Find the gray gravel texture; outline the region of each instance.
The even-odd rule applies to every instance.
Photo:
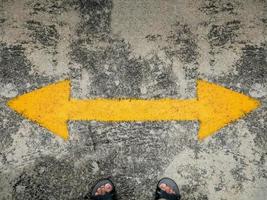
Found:
[[[120,200],[142,200],[153,199],[154,190],[158,179],[165,176],[173,178],[181,188],[182,200],[267,200],[267,136],[266,131],[267,75],[266,42],[267,2],[263,0],[145,0],[0,0],[0,200],[64,200],[87,199],[91,186],[97,179],[110,176],[116,184]],[[198,122],[177,121],[163,122],[106,123],[91,121],[69,121],[70,139],[66,142],[36,124],[25,119],[6,106],[7,101],[16,96],[64,79],[70,79],[72,84],[72,96],[76,98],[165,98],[193,98],[196,94],[196,79],[204,79],[261,100],[261,107],[252,113],[238,121],[227,126],[202,142],[197,140]]]

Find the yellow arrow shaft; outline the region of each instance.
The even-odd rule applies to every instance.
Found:
[[[109,121],[151,121],[174,120],[197,120],[198,118],[197,100],[195,99],[186,100],[164,99],[155,100],[135,99],[101,99],[85,100],[71,99],[68,106],[69,114],[69,120],[86,120]]]

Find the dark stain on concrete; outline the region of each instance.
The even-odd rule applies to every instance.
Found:
[[[259,83],[257,84],[262,84],[267,82],[266,78],[267,76],[267,70],[266,66],[267,66],[266,54],[267,44],[265,43],[260,44],[262,45],[247,45],[242,49],[243,53],[240,60],[236,63],[236,69],[238,73],[238,74],[241,78],[241,82],[244,87],[249,88],[254,84]]]
[[[150,34],[145,37],[148,42],[152,42],[156,44],[163,41],[167,42],[167,46],[161,48],[162,52],[163,50],[172,63],[174,58],[178,58],[184,65],[182,67],[185,74],[185,78],[188,80],[192,80],[197,78],[199,74],[198,71],[198,62],[197,60],[199,56],[198,47],[197,43],[196,36],[191,30],[189,24],[182,24],[180,21],[172,25],[173,30],[168,34],[167,39],[164,39],[162,35],[158,34]],[[169,82],[173,90],[178,89],[179,86],[174,83]],[[171,76],[173,73],[170,68],[168,72],[168,76],[171,80]],[[172,67],[166,65],[165,61],[161,61],[165,68]],[[171,92],[171,90],[169,96],[180,95],[175,93],[174,95],[175,91]],[[150,60],[155,60],[155,56]],[[163,92],[165,91],[160,91]]]
[[[18,84],[25,85],[28,81],[27,77],[29,76],[29,73],[31,69],[31,64],[26,57],[24,53],[24,48],[20,45],[11,45],[9,46],[5,43],[0,43],[0,58],[1,56],[0,63],[0,82],[4,84],[13,84],[17,85]]]
[[[36,200],[69,199],[84,199],[81,197],[85,196],[89,188],[92,183],[92,167],[89,162],[85,164],[78,169],[76,169],[73,162],[67,158],[63,160],[58,160],[52,157],[47,156],[38,159],[33,166],[28,168],[19,176],[14,180],[13,189],[13,199],[20,200],[30,200],[34,199]],[[83,185],[83,187],[79,186]]]
[[[147,41],[151,42],[155,42],[162,39],[162,35],[158,34],[150,34],[145,37],[147,40]]]
[[[229,43],[233,43],[235,39],[238,35],[237,31],[239,30],[241,22],[236,20],[232,21],[229,21],[222,25],[212,25],[209,33],[208,36],[209,41],[212,46],[222,46],[229,42]]]
[[[255,134],[255,136],[254,141],[257,146],[264,150],[266,150],[267,148],[267,143],[266,126],[266,122],[267,118],[266,114],[267,110],[266,106],[262,105],[265,106],[248,117],[248,121],[249,125],[248,129],[253,133]],[[266,103],[266,100],[263,100],[265,101],[261,103]],[[267,152],[266,151],[265,157],[267,156]]]
[[[155,98],[172,97],[176,97],[180,94],[177,93],[179,87],[180,86],[175,83],[174,78],[172,75],[173,74],[171,65],[166,65],[164,61],[160,59],[156,54],[149,59],[144,59],[142,64],[143,80],[142,79],[143,85],[146,85],[145,90],[146,91],[144,95],[148,98]]]
[[[182,62],[187,63],[195,63],[198,56],[198,49],[197,44],[195,40],[196,40],[192,32],[187,24],[182,24],[178,22],[173,26],[173,30],[168,37],[169,46],[166,48],[166,52],[169,57],[177,56]]]
[[[66,8],[68,4],[72,2],[72,0],[71,1],[63,0],[54,1],[52,0],[35,0],[27,2],[27,6],[31,7],[32,11],[31,10],[30,14],[33,15],[41,13],[47,13],[55,15],[61,14],[62,12],[66,11]]]
[[[11,136],[18,131],[19,127],[19,123],[17,122],[21,119],[16,114],[5,106],[4,103],[0,103],[1,110],[0,111],[0,122],[1,120],[0,127],[0,148],[2,153],[1,154],[3,157],[4,159],[5,155],[4,150],[8,148],[8,147],[12,145],[13,140]],[[3,162],[4,164],[6,163],[4,162]]]
[[[243,184],[248,181],[254,182],[255,181],[255,177],[253,175],[252,179],[251,179],[247,177],[245,172],[246,168],[246,164],[243,160],[239,160],[239,166],[237,166],[231,170],[232,177],[234,178],[235,182],[235,186],[238,190],[242,190],[243,188]],[[237,156],[233,156],[237,159],[239,159],[235,157]]]
[[[0,18],[0,24],[2,24],[7,20],[5,18]]]
[[[226,76],[222,76],[218,77],[218,81],[223,83],[227,83],[227,85],[234,89],[238,91],[240,91],[240,90],[245,93],[249,93],[249,90],[254,87],[252,86],[255,84],[260,84],[258,85],[266,84],[267,71],[266,64],[267,66],[266,55],[266,45],[267,44],[263,43],[259,45],[245,45],[242,49],[242,55],[233,66],[235,69],[235,73],[230,73],[230,75]]]
[[[79,0],[78,3],[79,10],[80,10],[83,21],[77,33],[80,34],[89,34],[94,35],[95,38],[103,38],[107,37],[111,30],[111,14],[112,6],[113,4],[111,0]]]
[[[208,15],[211,15],[225,12],[229,14],[235,14],[235,8],[237,7],[238,3],[233,1],[227,0],[218,1],[216,0],[207,0],[203,2],[203,4],[200,9],[203,12]]]
[[[45,47],[53,46],[54,47],[56,46],[58,41],[59,35],[55,25],[46,25],[41,22],[32,20],[26,22],[26,26],[29,31],[31,31],[31,32],[30,36],[35,40],[33,41],[38,42]]]
[[[96,47],[92,49],[84,48],[80,42],[85,42],[83,41],[79,41],[73,44],[72,56],[73,60],[78,63],[82,64],[83,68],[87,70],[89,74],[92,74],[91,83],[88,87],[90,91],[88,95],[92,96],[113,97],[122,97],[129,96],[136,97],[140,95],[140,86],[142,78],[142,70],[140,62],[135,58],[130,58],[130,53],[129,45],[121,40],[115,40],[111,39],[109,44],[104,45],[107,47]],[[81,76],[81,68],[78,72],[77,71],[71,76],[76,76],[75,73],[77,73]]]
[[[28,90],[31,90],[37,87],[40,87],[40,84],[47,84],[53,81],[53,77],[48,77],[32,72],[33,67],[31,63],[27,58],[25,54],[25,49],[20,45],[8,45],[5,43],[0,43],[0,83],[5,84],[9,84],[13,85],[20,95],[21,94]],[[0,97],[5,98],[6,97]]]
[[[140,97],[141,93],[141,88],[143,80],[151,83],[149,87],[144,89],[144,93],[150,96],[159,97],[159,93],[163,96],[171,96],[175,95],[176,85],[170,76],[171,72],[171,68],[165,66],[163,62],[156,55],[149,60],[140,59],[134,56],[130,46],[122,39],[114,37],[110,34],[110,18],[112,6],[111,1],[103,1],[103,3],[92,1],[80,1],[81,16],[83,17],[78,34],[82,32],[88,34],[85,38],[75,41],[72,45],[72,50],[71,54],[73,61],[74,61],[82,65],[82,69],[77,69],[73,70],[72,77],[81,76],[81,70],[86,69],[90,75],[91,82],[88,88],[90,91],[89,96],[114,97]],[[183,54],[189,54],[193,52],[186,52],[185,48],[183,48]],[[98,46],[99,40],[103,42],[103,46]],[[101,15],[101,20],[98,16],[99,12]],[[183,40],[183,44],[187,41]],[[92,48],[88,47],[89,44]],[[87,20],[88,16],[90,20]]]

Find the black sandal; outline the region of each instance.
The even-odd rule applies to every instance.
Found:
[[[117,196],[114,184],[112,182],[110,179],[102,179],[98,180],[96,184],[92,187],[91,194],[90,196],[91,200],[117,200]],[[98,195],[96,196],[95,194],[98,188],[100,188],[102,186],[107,184],[107,183],[111,184],[112,188],[112,190],[108,193],[107,193],[104,195]]]
[[[158,182],[155,195],[155,200],[163,199],[170,200],[180,200],[181,197],[178,186],[177,185],[174,180],[173,180],[169,178],[163,178]],[[163,182],[165,184],[172,188],[175,193],[176,194],[170,194],[164,191],[159,187]]]

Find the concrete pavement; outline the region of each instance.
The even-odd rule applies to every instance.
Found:
[[[242,0],[197,0],[68,0],[0,0],[0,199],[33,200],[84,199],[91,186],[97,179],[107,176],[112,176],[122,199],[126,200],[141,199],[151,199],[158,179],[164,176],[172,177],[179,185],[184,200],[265,200],[267,196],[267,161],[266,109],[267,85],[266,35],[266,1]],[[78,99],[97,98],[179,98],[184,99],[196,97],[196,80],[203,79],[218,84],[257,99],[261,102],[261,107],[238,121],[230,124],[202,142],[197,139],[198,121],[136,122],[119,123],[88,121],[69,121],[70,140],[65,141],[43,128],[16,113],[6,105],[7,101],[17,96],[65,79],[71,80],[71,95]]]

